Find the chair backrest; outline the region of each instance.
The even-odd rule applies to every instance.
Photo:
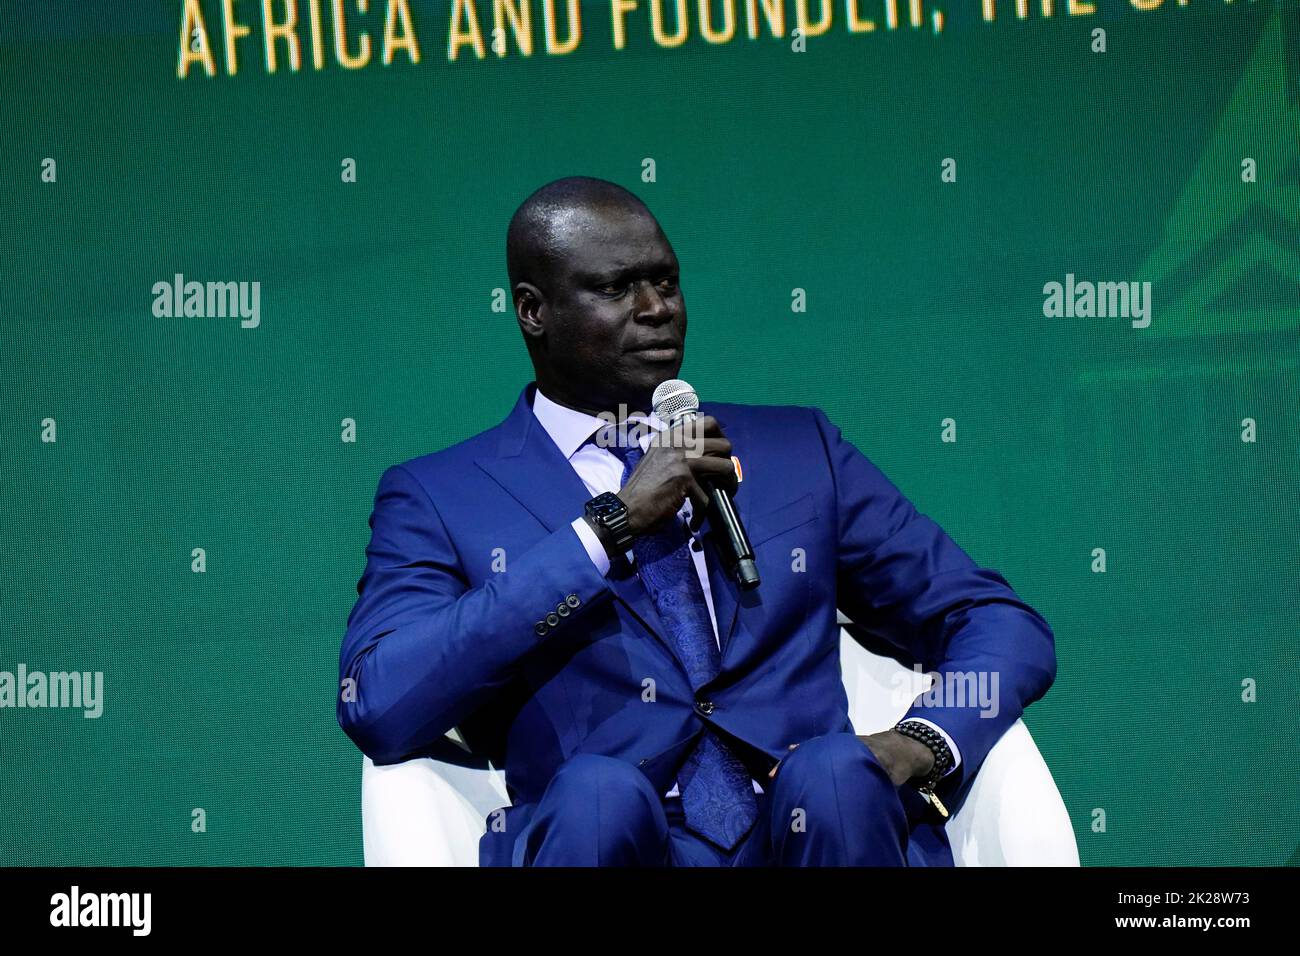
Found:
[[[363,759],[362,798],[364,853],[367,866],[477,866],[479,841],[491,811],[509,804],[501,771],[458,766],[426,758],[381,767]],[[1077,847],[1066,809],[1049,771],[1022,720],[1017,722],[990,751],[961,809],[946,826],[957,865],[1079,865]],[[852,723],[860,735],[890,728],[928,685],[928,678],[862,646],[846,631],[841,632],[842,669]]]

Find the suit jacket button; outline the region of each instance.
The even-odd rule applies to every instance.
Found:
[[[546,615],[545,623],[551,627],[557,626],[559,622],[559,617],[553,612]]]
[[[546,623],[542,621],[535,622],[534,629],[538,637],[544,636],[548,633],[549,629]]]
[[[695,710],[703,716],[709,716],[715,711],[715,705],[710,701],[706,700],[696,701]]]
[[[581,602],[579,597],[576,594],[572,593],[566,597],[565,602],[570,608],[575,609],[579,606]]]
[[[567,604],[568,603],[559,603],[556,608],[556,614],[561,618],[567,618],[572,612]]]

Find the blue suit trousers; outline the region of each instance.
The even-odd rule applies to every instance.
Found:
[[[481,844],[482,865],[545,866],[717,866],[725,867],[804,866],[908,866],[909,829],[928,806],[912,787],[896,787],[868,747],[852,733],[836,733],[813,738],[787,754],[759,796],[759,821],[730,853],[685,828],[680,799],[657,795],[647,777],[625,760],[593,754],[577,754],[563,763],[535,806],[511,808],[504,830],[489,829]]]

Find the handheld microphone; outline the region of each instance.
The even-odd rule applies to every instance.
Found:
[[[743,526],[728,492],[711,482],[704,482],[710,501],[710,515],[714,526],[723,530],[723,545],[720,550],[740,588],[747,591],[758,587],[760,580],[752,549]],[[670,428],[681,422],[692,421],[698,417],[699,400],[693,388],[681,379],[670,379],[660,384],[653,393],[652,400],[654,413]]]

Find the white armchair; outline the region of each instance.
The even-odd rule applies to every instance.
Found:
[[[423,758],[381,767],[364,757],[362,779],[362,816],[365,865],[370,866],[478,866],[478,843],[490,811],[509,804],[502,772],[496,768],[477,769]],[[989,752],[960,810],[945,824],[957,866],[1079,866],[1078,850],[1067,811],[1048,769],[1023,721],[1017,721]],[[842,630],[842,669],[852,723],[860,735],[890,728],[907,711],[911,700],[925,689],[928,678],[905,668],[892,658],[873,654]],[[903,696],[898,689],[900,680],[909,681],[913,690]]]

